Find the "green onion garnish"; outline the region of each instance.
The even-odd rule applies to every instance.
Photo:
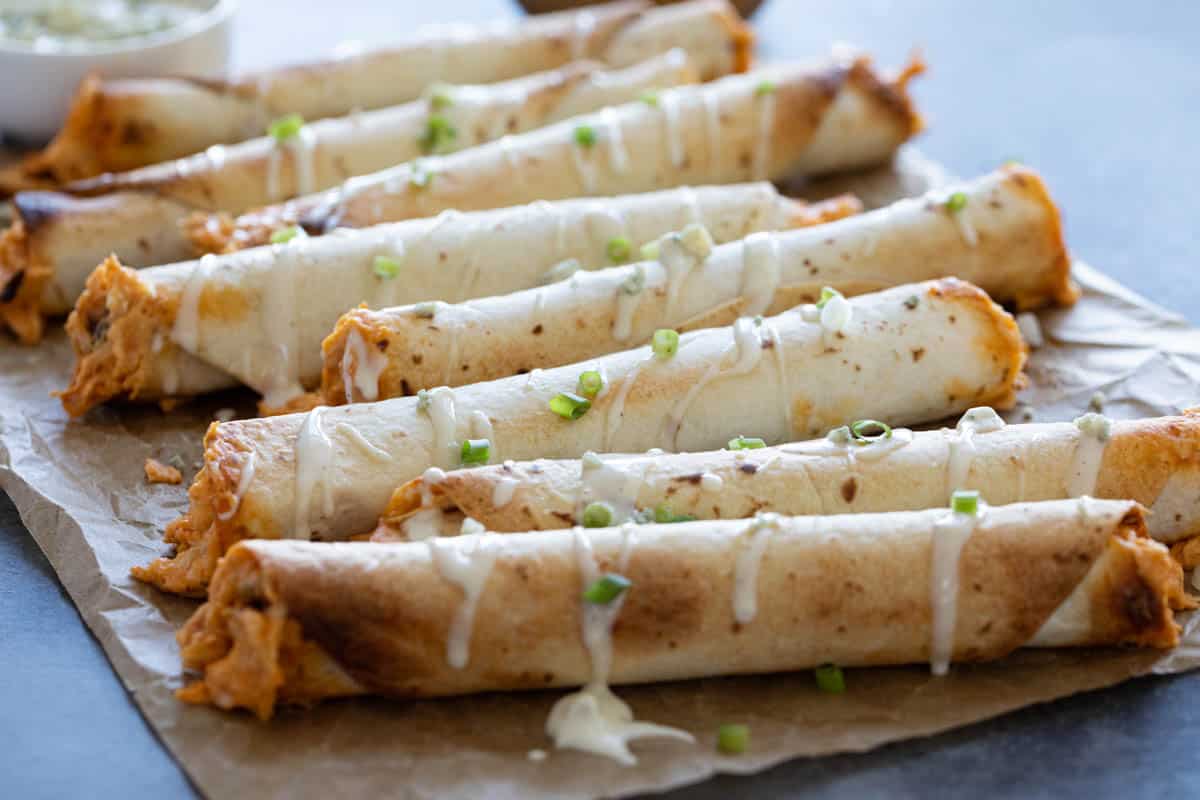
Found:
[[[645,260],[655,260],[659,257],[661,248],[659,241],[655,240],[646,243],[641,246],[639,250],[640,257]]]
[[[672,329],[659,329],[654,332],[652,339],[652,349],[655,355],[662,359],[668,359],[674,356],[678,350],[680,338],[678,332]]]
[[[961,211],[967,206],[968,198],[965,193],[960,191],[950,195],[945,202],[945,208],[952,213],[956,213]]]
[[[657,91],[653,90],[645,90],[639,95],[639,100],[645,104],[652,107],[657,107],[659,103],[659,96]]]
[[[574,130],[574,140],[580,147],[589,148],[595,145],[597,138],[595,130],[591,126],[585,125],[579,125]]]
[[[576,420],[583,416],[591,407],[591,401],[574,393],[562,392],[549,400],[550,410],[567,420]]]
[[[861,444],[866,444],[891,438],[893,432],[891,427],[880,421],[867,419],[853,422],[849,427],[852,437]]]
[[[919,305],[919,297],[916,295],[911,295],[903,301],[904,308],[911,310],[916,309]]]
[[[632,274],[623,281],[620,288],[623,293],[629,295],[636,295],[642,292],[645,286],[645,270],[639,264]]]
[[[661,524],[668,524],[693,521],[696,520],[695,516],[683,514],[675,514],[669,505],[664,503],[655,507],[653,511],[653,522]]]
[[[461,448],[461,463],[465,465],[484,464],[488,462],[490,454],[490,440],[485,438],[483,439],[470,439],[463,442]]]
[[[290,226],[275,231],[271,234],[270,241],[271,244],[284,244],[294,239],[302,234],[301,229],[297,226]]]
[[[397,259],[387,256],[379,255],[374,258],[373,265],[373,271],[376,276],[380,278],[389,280],[397,277],[400,271],[401,265]]]
[[[744,753],[749,747],[749,729],[747,725],[741,724],[723,724],[719,726],[717,737],[717,748],[720,752],[731,755],[738,755]]]
[[[439,114],[433,114],[427,120],[425,132],[418,141],[423,153],[429,154],[441,152],[448,148],[457,137],[457,131],[447,118]]]
[[[757,437],[747,437],[739,435],[735,438],[730,440],[727,445],[727,450],[737,450],[758,449],[766,447],[764,439]]]
[[[632,586],[627,578],[618,574],[609,573],[602,576],[586,588],[583,593],[583,599],[589,603],[601,605],[611,603]]]
[[[578,394],[590,398],[596,397],[602,389],[604,385],[604,379],[600,372],[595,370],[589,370],[581,373],[578,382]]]
[[[758,96],[766,96],[776,91],[776,84],[770,80],[764,80],[758,84],[755,90],[755,94]]]
[[[963,514],[974,515],[978,513],[980,495],[978,491],[974,490],[957,490],[952,493],[951,502],[951,507],[954,512]]]
[[[841,296],[841,293],[831,287],[823,287],[821,291],[820,297],[815,306],[819,309],[823,309],[830,300],[837,296]]]
[[[843,671],[839,666],[832,664],[826,664],[815,668],[815,674],[816,684],[821,691],[834,694],[844,693],[846,688]]]
[[[419,412],[428,412],[432,404],[432,395],[427,389],[420,389],[417,394],[417,408]]]
[[[305,124],[304,119],[300,114],[293,113],[277,118],[268,125],[268,134],[278,142],[282,143],[298,135]]]
[[[592,502],[585,507],[582,514],[582,525],[586,528],[600,528],[607,527],[612,524],[614,514],[613,508],[610,504],[603,502]]]
[[[541,280],[543,284],[555,283],[569,278],[583,267],[577,258],[568,258],[556,264],[544,274]]]
[[[437,312],[437,301],[427,301],[415,304],[413,308],[413,312],[417,317],[424,318],[433,318]]]
[[[606,246],[606,254],[611,263],[618,264],[623,263],[629,260],[632,248],[631,242],[627,237],[619,236],[609,240]]]

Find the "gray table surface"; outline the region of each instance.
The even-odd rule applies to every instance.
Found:
[[[1093,0],[974,2],[943,0],[771,0],[757,21],[765,55],[776,59],[820,53],[833,40],[863,45],[893,64],[913,45],[922,46],[932,70],[916,92],[931,124],[922,146],[961,175],[977,173],[1013,157],[1042,170],[1066,212],[1069,240],[1078,254],[1140,292],[1200,323],[1200,283],[1193,276],[1200,167],[1200,4],[1185,2],[1130,3]],[[882,796],[1064,797],[1193,796],[1200,788],[1193,747],[1200,729],[1200,674],[1169,679],[1149,679],[1023,711],[950,733],[858,755],[792,762],[750,779],[720,778],[676,794],[708,799],[729,796],[851,798]],[[141,718],[7,499],[0,495],[0,797],[188,797],[195,791]],[[319,6],[271,0],[245,0],[237,41],[238,66],[250,68],[327,50],[330,42],[350,37],[385,42],[422,20],[472,19],[512,12],[505,0],[442,0],[435,4],[348,0]]]

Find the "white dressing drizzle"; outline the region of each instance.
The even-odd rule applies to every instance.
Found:
[[[948,673],[953,650],[959,591],[959,563],[964,545],[977,527],[986,510],[981,501],[977,514],[967,514],[946,510],[934,524],[932,535],[931,594],[932,636],[930,654],[931,671],[935,675],[942,676]]]
[[[781,278],[777,238],[771,234],[766,232],[757,232],[745,238],[742,243],[742,284],[741,293],[745,303],[744,314],[750,316],[761,315],[767,311],[778,289]]]
[[[613,441],[623,420],[625,402],[638,377],[643,366],[653,360],[655,356],[651,355],[646,359],[637,363],[626,376],[611,405],[605,419],[604,446],[604,451],[612,451]]]
[[[588,53],[589,40],[596,28],[596,17],[593,12],[584,10],[576,13],[573,22],[573,32],[571,42],[571,60],[576,61],[584,58]]]
[[[659,106],[663,112],[665,134],[669,156],[672,166],[677,169],[681,167],[685,159],[679,120],[679,93],[673,89],[659,93]]]
[[[594,604],[582,601],[582,637],[591,660],[592,678],[581,691],[564,696],[552,708],[546,724],[546,732],[553,740],[557,749],[572,748],[612,758],[625,765],[634,765],[638,761],[629,748],[629,743],[642,738],[671,738],[689,742],[695,741],[689,733],[668,727],[635,720],[631,708],[613,694],[607,684],[612,658],[612,626],[624,603],[624,594],[607,604]],[[581,527],[573,530],[575,552],[584,589],[600,577],[589,538]],[[636,535],[635,525],[628,523],[621,527],[622,540],[618,568],[623,574],[626,570]]]
[[[702,490],[710,492],[718,492],[723,488],[724,482],[720,476],[711,472],[705,472],[701,475],[700,484]]]
[[[773,341],[773,350],[776,366],[779,395],[785,423],[785,430],[790,438],[793,432],[792,428],[793,424],[792,400],[788,378],[786,356],[784,352],[784,341],[778,330],[768,321],[764,320],[762,324],[764,340]]]
[[[520,483],[518,479],[513,477],[505,477],[498,480],[493,489],[492,501],[494,508],[498,509],[506,506],[511,503],[514,497],[516,489]]]
[[[596,187],[596,168],[591,151],[596,147],[586,147],[574,141],[570,148],[575,166],[580,178],[585,194],[594,194]]]
[[[638,492],[642,485],[641,475],[632,470],[623,469],[616,461],[606,461],[596,454],[588,451],[581,460],[580,491],[577,506],[577,518],[582,518],[583,509],[591,502],[605,502],[613,508],[613,524],[618,524],[631,519],[635,512]]]
[[[720,130],[720,116],[719,99],[712,89],[700,91],[705,112],[710,164],[714,166],[719,162],[721,137]]]
[[[763,557],[771,536],[780,527],[779,516],[773,513],[759,513],[742,534],[746,541],[741,547],[737,557],[734,574],[733,611],[735,620],[740,624],[747,624],[753,620],[757,612],[757,579]]]
[[[411,541],[421,541],[441,535],[443,515],[441,509],[433,504],[432,487],[445,480],[445,472],[438,467],[429,467],[420,478],[421,508],[404,520],[402,524],[403,533]]]
[[[369,459],[382,463],[390,463],[392,459],[388,453],[371,443],[357,428],[346,422],[340,422],[334,428],[334,432],[341,435],[354,444],[357,449]]]
[[[376,350],[368,346],[357,329],[352,329],[348,337],[341,361],[341,369],[345,395],[347,404],[355,403],[354,390],[366,401],[375,401],[379,396],[379,377],[387,365],[387,358]]]
[[[213,254],[205,254],[193,265],[181,294],[172,331],[172,337],[179,345],[188,350],[194,352],[198,349],[200,340],[200,302],[202,291],[210,276],[211,271],[218,258]]]
[[[604,137],[608,143],[611,166],[616,173],[620,174],[629,170],[629,157],[625,147],[618,116],[612,107],[606,107],[600,111],[600,118],[604,131]]]
[[[756,92],[756,98],[759,108],[758,125],[753,164],[753,175],[755,180],[765,180],[769,173],[770,149],[776,109],[776,91]]]
[[[1101,414],[1089,413],[1074,420],[1074,424],[1079,431],[1079,436],[1067,481],[1067,496],[1072,497],[1090,496],[1094,494],[1107,443],[1111,436],[1111,420]]]
[[[322,428],[322,419],[328,408],[323,406],[312,409],[305,417],[295,447],[295,512],[292,538],[309,539],[312,533],[311,510],[314,492],[319,488],[321,492],[321,514],[327,518],[333,514],[334,508],[330,475],[334,454],[331,440]]]
[[[615,340],[619,342],[628,341],[632,334],[632,328],[633,318],[641,300],[645,284],[645,268],[641,265],[635,265],[632,273],[618,288],[616,292],[616,305],[612,333]]]
[[[216,513],[219,520],[226,521],[232,518],[238,511],[240,504],[254,477],[256,464],[254,451],[249,451],[242,463],[232,505],[228,510]]]
[[[714,360],[667,416],[664,422],[664,440],[672,451],[676,450],[678,435],[688,411],[701,391],[719,375],[730,377],[746,374],[753,370],[761,360],[763,344],[760,334],[761,326],[756,326],[750,318],[743,317],[738,319],[731,328],[733,344]],[[736,354],[736,360],[726,371],[721,369],[730,354]]]
[[[493,568],[498,552],[500,538],[486,533],[451,539],[430,538],[427,542],[432,559],[443,577],[460,588],[464,595],[451,624],[446,641],[446,661],[453,669],[464,669],[469,661],[469,648],[479,599]]]
[[[446,468],[455,466],[454,451],[458,444],[455,440],[457,429],[457,418],[453,392],[445,386],[430,390],[428,412],[434,432],[433,453],[435,465]]]
[[[974,436],[999,431],[1005,427],[1005,422],[991,407],[982,406],[969,409],[960,419],[954,431],[946,431],[949,449],[947,463],[947,499],[956,491],[967,488],[967,480],[975,453]]]

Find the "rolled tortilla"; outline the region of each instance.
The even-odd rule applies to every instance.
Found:
[[[881,77],[864,56],[852,60],[838,59],[819,65],[780,65],[702,85],[659,92],[650,102],[636,101],[451,155],[423,159],[350,180],[338,189],[265,208],[237,217],[196,215],[188,224],[195,243],[202,251],[215,252],[260,244],[282,226],[300,222],[312,233],[435,214],[449,208],[468,210],[579,196],[602,196],[688,185],[715,184],[819,174],[883,164],[922,127],[907,91],[907,82],[924,68],[914,61],[896,78]]]
[[[830,334],[793,311],[755,324],[747,318],[730,327],[685,333],[674,356],[664,360],[645,347],[578,364],[455,389],[439,388],[426,397],[411,397],[210,426],[205,442],[205,464],[190,488],[190,512],[168,527],[166,539],[178,547],[175,555],[135,571],[136,576],[175,593],[202,594],[218,558],[236,541],[247,538],[343,539],[372,531],[395,488],[432,467],[448,469],[461,465],[461,445],[471,439],[488,439],[488,460],[577,457],[587,452],[638,452],[652,445],[679,452],[714,449],[748,429],[770,442],[786,442],[821,434],[833,426],[861,418],[883,419],[898,425],[937,420],[979,404],[1012,404],[1025,352],[1014,320],[975,286],[949,279],[866,295],[851,301],[853,317],[842,332]],[[574,392],[581,372],[590,368],[603,373],[608,387],[577,420],[560,418],[548,405],[559,393]],[[915,360],[910,354],[920,348],[939,355]],[[904,304],[913,294],[922,300],[914,309]]]
[[[975,489],[992,505],[1087,496],[1133,500],[1150,509],[1148,535],[1167,544],[1200,535],[1200,409],[1178,416],[1111,422],[1107,437],[1102,440],[1103,424],[1092,418],[1060,423],[1006,425],[989,409],[972,409],[954,430],[912,432],[902,429],[879,442],[838,444],[825,439],[751,450],[602,456],[601,461],[553,460],[497,464],[408,481],[394,493],[375,536],[378,540],[456,534],[466,516],[492,531],[515,532],[566,528],[578,523],[583,505],[596,501],[609,503],[618,523],[639,510],[690,516],[702,519],[739,519],[764,511],[790,515],[839,514],[923,509],[945,504],[955,489]]]
[[[610,242],[630,250],[695,221],[710,227],[718,241],[733,241],[753,232],[807,225],[857,209],[850,199],[812,206],[780,196],[769,183],[723,187],[689,188],[595,200],[567,200],[485,212],[447,212],[437,218],[414,220],[320,238],[296,238],[289,243],[138,271],[128,270],[111,258],[93,274],[67,325],[78,358],[70,387],[62,395],[64,406],[75,416],[108,399],[152,400],[196,394],[245,383],[264,395],[266,407],[277,409],[320,382],[321,342],[341,314],[361,302],[373,305],[486,296],[538,285],[556,265],[576,263],[587,269],[611,264]],[[396,275],[376,273],[377,259]]]
[[[1182,571],[1164,546],[1146,537],[1143,511],[1135,502],[1084,499],[994,507],[970,517],[943,510],[820,517],[762,517],[754,521],[713,521],[501,536],[486,534],[399,544],[246,541],[229,552],[216,574],[209,600],[178,633],[184,666],[202,676],[178,694],[188,702],[251,710],[265,720],[279,704],[307,704],[327,698],[369,694],[411,698],[610,683],[627,684],[805,669],[828,663],[851,667],[920,663],[975,662],[998,659],[1021,647],[1132,645],[1169,649],[1179,641],[1173,610],[1194,605],[1182,588]],[[580,596],[598,573],[619,573],[631,583],[610,614],[600,614]]]
[[[94,266],[113,254],[128,266],[147,266],[188,260],[196,251],[180,223],[196,210],[240,212],[271,202],[336,186],[348,177],[371,172],[421,156],[432,115],[431,103],[439,105],[436,116],[455,130],[453,141],[439,136],[437,152],[452,152],[630,99],[653,88],[694,82],[697,74],[681,50],[676,50],[622,70],[606,70],[594,62],[577,62],[553,71],[492,85],[441,88],[431,100],[308,124],[285,146],[268,137],[206,151],[202,154],[126,173],[105,175],[69,186],[72,193],[21,193],[15,200],[16,219],[11,229],[0,235],[0,288],[13,296],[0,304],[0,315],[26,339],[36,334],[42,316],[68,312]]]
[[[393,47],[348,53],[327,61],[286,67],[245,77],[230,83],[180,78],[105,81],[93,76],[82,83],[61,132],[45,150],[27,161],[8,189],[61,184],[107,172],[121,172],[199,152],[212,145],[234,143],[259,135],[272,118],[293,112],[312,120],[396,105],[415,99],[433,82],[480,83],[504,80],[556,68],[574,60],[590,59],[624,67],[679,46],[688,52],[705,80],[748,68],[753,44],[753,34],[725,0],[696,0],[658,9],[649,0],[626,0],[583,11],[553,14],[521,21],[472,26],[460,24],[428,27]]]
[[[535,366],[548,367],[577,362],[646,342],[657,328],[701,328],[729,323],[741,315],[774,314],[801,303],[815,303],[826,285],[852,295],[895,285],[950,275],[978,284],[995,300],[1026,308],[1075,300],[1058,213],[1039,177],[1029,169],[1011,166],[973,181],[808,230],[761,234],[708,251],[702,241],[692,248],[681,236],[661,243],[659,260],[574,276],[570,281],[438,308],[432,316],[418,315],[412,306],[347,312],[323,346],[322,396],[326,404],[388,398],[444,384],[451,386],[501,378]],[[966,203],[960,211],[947,209],[948,196]]]

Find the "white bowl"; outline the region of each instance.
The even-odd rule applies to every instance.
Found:
[[[196,0],[195,4],[207,10],[181,24],[151,35],[74,45],[69,49],[45,51],[13,39],[0,38],[0,133],[23,143],[34,144],[50,139],[59,129],[78,85],[84,76],[92,72],[115,78],[181,75],[203,78],[221,78],[227,75],[231,52],[232,24],[237,0]],[[51,2],[33,4],[28,0],[0,0],[0,10],[24,9]]]

